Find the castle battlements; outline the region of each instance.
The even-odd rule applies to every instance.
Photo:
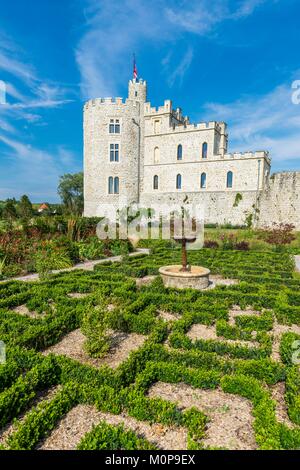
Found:
[[[209,121],[211,122],[191,123],[182,123],[178,124],[175,126],[171,126],[171,129],[175,132],[186,132],[200,130],[215,130],[219,132],[220,133],[222,132],[222,128],[221,123],[214,121]]]
[[[170,100],[165,100],[164,103],[164,105],[159,107],[151,107],[151,103],[150,102],[146,102],[144,105],[144,112],[145,116],[154,116],[166,113],[170,113],[173,112],[172,107],[172,101]]]
[[[228,153],[224,154],[224,159],[239,159],[254,158],[258,159],[259,158],[263,158],[267,160],[269,162],[272,160],[269,156],[269,152],[265,151],[258,151],[254,152],[248,151],[246,152],[242,152]]]
[[[108,105],[125,105],[127,100],[125,102],[122,97],[106,97],[104,98],[98,98],[87,101],[84,106],[84,109],[86,109],[97,106]]]

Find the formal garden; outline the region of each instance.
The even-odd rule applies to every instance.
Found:
[[[182,255],[179,244],[172,240],[138,240],[98,239],[95,226],[102,219],[82,217],[82,174],[62,176],[58,190],[62,204],[32,204],[25,194],[20,200],[10,199],[0,203],[0,444],[2,450],[62,449],[96,450],[177,449],[287,450],[300,448],[300,293],[300,273],[296,272],[295,255],[300,255],[300,236],[291,225],[276,225],[258,230],[253,228],[250,218],[243,227],[206,225],[203,249],[188,251],[188,261],[193,266],[204,266],[210,270],[210,283],[204,290],[167,288],[159,274],[160,267],[181,263]]]
[[[180,249],[166,241],[143,241],[140,246],[151,248],[150,254],[131,258],[125,253],[120,262],[106,262],[89,271],[78,270],[48,275],[35,282],[6,281],[0,284],[0,337],[6,346],[6,361],[0,368],[0,441],[2,449],[192,449],[273,449],[284,450],[300,448],[300,378],[299,374],[300,306],[300,277],[295,271],[294,259],[289,250],[271,249],[260,251],[228,247],[208,248],[188,253],[191,264],[206,266],[211,270],[211,285],[203,291],[166,289],[158,275],[159,266],[180,262]]]

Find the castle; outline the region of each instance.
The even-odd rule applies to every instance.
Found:
[[[192,202],[203,204],[206,223],[228,223],[240,225],[250,221],[257,226],[263,226],[281,222],[294,224],[300,230],[300,172],[285,172],[271,175],[271,161],[267,151],[239,153],[228,153],[228,140],[227,127],[224,122],[215,122],[191,124],[188,117],[183,116],[180,107],[174,110],[170,100],[165,100],[164,105],[156,109],[147,101],[147,85],[145,81],[133,79],[129,81],[128,98],[124,101],[120,98],[100,98],[88,101],[84,107],[84,182],[85,216],[101,216],[101,204],[112,204],[117,206],[121,198],[127,200],[127,205],[137,202],[144,207],[148,207],[152,204],[174,204]]]

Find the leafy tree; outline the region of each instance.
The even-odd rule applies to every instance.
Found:
[[[2,214],[3,218],[11,222],[16,219],[17,219],[17,212],[15,204],[15,200],[11,199],[7,199],[3,208]]]
[[[71,213],[81,215],[83,211],[84,202],[83,191],[83,172],[73,174],[66,174],[60,177],[58,189],[58,193],[67,211]]]
[[[31,202],[27,195],[23,195],[20,200],[18,207],[19,212],[20,216],[24,219],[28,219],[32,217],[33,215],[33,207]]]
[[[264,228],[261,232],[260,237],[264,239],[266,242],[275,246],[277,250],[281,249],[286,245],[288,245],[297,238],[294,233],[295,227],[293,224],[289,224],[279,223],[280,224],[273,223],[271,227]]]

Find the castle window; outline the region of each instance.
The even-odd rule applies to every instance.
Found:
[[[119,177],[115,177],[114,180],[114,194],[119,194]]]
[[[233,174],[230,170],[227,174],[227,178],[226,185],[227,188],[232,188],[233,184]]]
[[[177,148],[177,160],[182,160],[182,156],[183,152],[182,150],[182,146],[180,143]]]
[[[202,189],[206,188],[206,173],[202,173],[201,176],[200,181],[201,179],[200,184]]]
[[[117,143],[115,144],[110,144],[110,162],[119,162],[119,144]]]
[[[135,92],[135,97],[139,96],[138,95],[138,92],[136,90]]]
[[[154,152],[154,163],[159,163],[160,157],[160,151],[158,147],[155,147]]]
[[[119,177],[112,178],[114,177],[110,176],[108,179],[108,193],[111,194],[119,194]]]
[[[205,159],[207,158],[208,149],[208,145],[207,142],[204,142],[202,146],[202,158]]]
[[[158,182],[159,180],[157,175],[156,174],[153,178],[153,188],[154,190],[158,190]]]
[[[155,120],[154,123],[154,133],[156,134],[160,133],[160,120]]]
[[[118,119],[110,119],[109,129],[109,133],[112,134],[120,134],[120,120]]]
[[[181,189],[182,185],[182,178],[181,174],[177,174],[176,179],[176,189]]]
[[[108,192],[109,194],[113,194],[113,177],[109,177],[108,182]]]

